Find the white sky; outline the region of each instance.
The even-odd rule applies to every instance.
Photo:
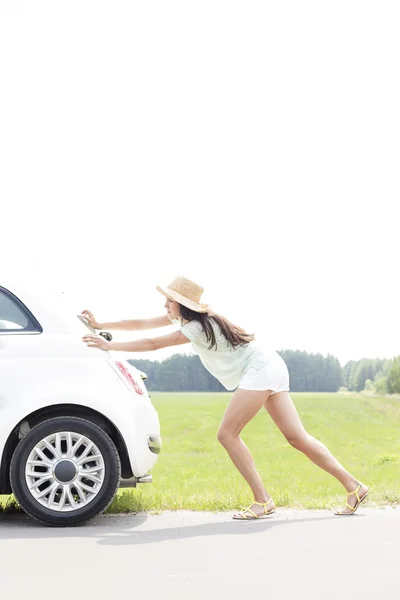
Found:
[[[0,276],[24,280],[28,274],[74,296],[77,309],[92,308],[99,320],[152,316],[163,313],[163,298],[155,290],[156,283],[165,283],[175,274],[187,274],[207,287],[204,298],[215,309],[276,347],[335,354],[342,360],[400,354],[398,221],[400,145],[399,4],[393,1],[281,2],[192,1],[60,1],[10,2],[0,0]],[[154,353],[146,358],[160,358],[166,354]]]

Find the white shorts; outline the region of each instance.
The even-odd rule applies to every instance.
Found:
[[[239,384],[238,388],[248,390],[260,391],[271,390],[273,394],[284,391],[289,391],[289,374],[286,364],[277,352],[271,352],[265,353],[258,351],[251,356],[242,378]]]

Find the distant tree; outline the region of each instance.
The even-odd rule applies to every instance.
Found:
[[[351,386],[350,382],[352,374],[354,368],[357,363],[356,361],[348,361],[342,370],[342,385],[346,387],[350,390],[352,389]]]
[[[380,377],[373,382],[373,388],[376,393],[383,395],[387,393],[388,393],[387,377]]]
[[[325,365],[325,375],[324,380],[321,384],[325,389],[320,391],[337,392],[341,385],[342,377],[342,368],[337,358],[332,355],[328,355],[326,359],[324,359]]]
[[[346,378],[348,389],[354,391],[361,391],[365,388],[366,382],[369,378],[372,382],[380,371],[381,371],[384,365],[384,360],[380,359],[374,359],[364,358],[358,361],[351,361],[344,366],[343,373],[343,380]]]
[[[392,364],[388,372],[387,377],[387,388],[389,393],[400,393],[400,356],[398,356],[393,359]]]

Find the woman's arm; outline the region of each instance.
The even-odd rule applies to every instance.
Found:
[[[99,348],[103,350],[133,352],[141,352],[152,351],[163,348],[173,346],[189,343],[191,341],[180,331],[176,331],[166,335],[154,338],[149,338],[128,342],[107,342],[102,336],[86,335],[81,339],[89,346]]]
[[[163,315],[158,317],[134,320],[126,320],[114,322],[108,322],[100,323],[96,321],[92,312],[88,310],[84,310],[81,314],[89,323],[94,328],[100,330],[100,329],[115,330],[129,330],[133,331],[138,330],[145,330],[168,326],[172,324],[167,315]]]

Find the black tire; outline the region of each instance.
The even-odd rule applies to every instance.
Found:
[[[13,455],[10,468],[10,479],[13,492],[19,504],[26,513],[38,521],[47,525],[59,527],[79,525],[93,518],[104,511],[114,498],[119,486],[121,471],[120,458],[117,450],[112,440],[100,427],[85,419],[74,417],[57,417],[45,421],[34,427],[20,442]],[[75,432],[85,436],[96,445],[102,456],[104,463],[104,480],[98,493],[84,508],[78,508],[70,512],[61,512],[47,508],[34,498],[29,490],[25,476],[26,463],[31,452],[40,441],[53,433],[66,431]]]

